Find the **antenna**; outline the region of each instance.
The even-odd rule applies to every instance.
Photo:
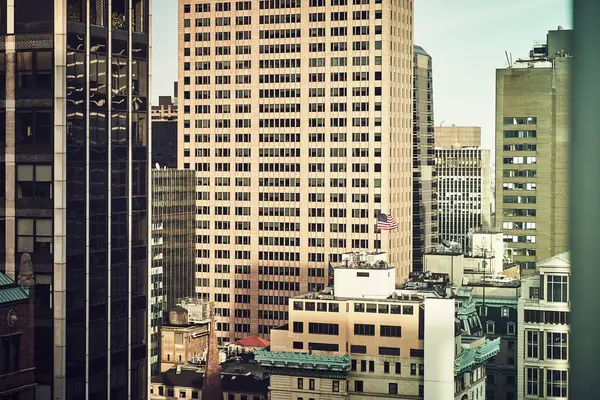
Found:
[[[507,51],[505,51],[506,61],[507,59],[508,68],[511,68],[512,66],[511,61],[510,59]]]

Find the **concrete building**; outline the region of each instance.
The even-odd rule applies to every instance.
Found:
[[[518,343],[518,399],[567,399],[569,391],[569,346],[571,331],[569,323],[570,305],[570,261],[569,252],[565,252],[537,264],[536,273],[522,279],[522,288],[519,300]]]
[[[412,27],[413,1],[389,2],[270,1],[221,3],[204,0],[179,1],[178,142],[178,167],[198,171],[198,210],[197,277],[210,282],[202,291],[221,308],[235,309],[237,313],[221,317],[220,340],[233,341],[247,335],[266,335],[285,320],[288,298],[304,292],[323,289],[327,281],[328,262],[338,262],[341,253],[357,249],[387,251],[399,282],[408,276],[412,263],[412,135]],[[394,217],[400,228],[379,233],[374,226],[379,210]]]
[[[476,126],[457,126],[453,125],[451,126],[436,126],[434,129],[435,143],[435,147],[449,149],[459,147],[481,147],[481,128]]]
[[[432,58],[421,46],[414,46],[413,71],[413,205],[413,272],[423,272],[423,256],[437,244],[439,235],[438,228],[437,173],[435,168],[434,139],[433,94],[433,81]]]
[[[195,176],[194,171],[169,169],[152,169],[152,224],[151,228],[152,240],[151,244],[152,250],[150,301],[151,314],[150,341],[150,361],[151,375],[155,376],[159,372],[160,336],[160,326],[167,318],[167,311],[174,307],[180,299],[192,297],[195,292]]]
[[[346,391],[340,391],[340,385],[328,380],[303,379],[318,377],[289,372],[280,374],[287,376],[271,394],[275,398],[294,398],[306,391],[305,380],[311,386],[332,393],[334,397],[345,395],[349,398],[382,399],[392,396],[403,399],[423,398],[427,400],[462,399],[465,393],[480,393],[482,400],[485,392],[485,362],[499,351],[499,341],[490,342],[481,337],[476,340],[470,339],[463,342],[460,328],[455,321],[456,304],[454,298],[443,298],[433,291],[395,289],[394,269],[383,262],[368,263],[363,261],[341,266],[334,270],[334,286],[317,293],[309,293],[293,298],[289,307],[290,323],[271,331],[271,351],[285,355],[265,354],[266,358],[291,358],[284,353],[308,353],[308,359],[312,356],[340,356],[349,355],[350,369],[346,369],[347,360],[333,357],[328,368],[336,372],[333,380],[348,382]],[[348,286],[358,288],[351,297],[340,296]],[[479,320],[475,313],[468,321]],[[312,359],[307,361],[319,364],[319,360]],[[255,355],[260,362],[261,353]],[[290,380],[289,375],[299,377]],[[390,286],[393,291],[385,293]]]
[[[490,163],[490,150],[474,147],[461,147],[457,146],[452,148],[435,148],[438,185],[439,234],[440,241],[458,243],[463,249],[467,248],[468,233],[473,230],[491,228],[491,186]]]
[[[251,360],[230,359],[221,364],[221,380],[223,388],[223,400],[268,400],[269,377],[264,368]],[[150,388],[150,400],[197,399],[202,399],[204,384],[204,369],[188,365],[170,369],[152,378]]]
[[[1,61],[0,150],[0,235],[3,246],[0,252],[0,270],[13,279],[19,274],[18,259],[29,252],[36,278],[35,351],[36,394],[39,398],[66,399],[98,398],[147,399],[148,375],[148,323],[150,195],[150,137],[149,120],[151,36],[150,31],[150,0],[18,0],[0,2],[0,56]]]
[[[209,327],[208,323],[200,324],[189,323],[187,310],[178,306],[172,308],[169,312],[169,321],[160,327],[160,372],[166,371],[178,365],[184,365],[190,362],[200,360],[205,354],[208,344]]]
[[[29,263],[29,267],[21,265],[18,283],[0,271],[0,332],[0,398],[5,399],[34,400],[35,396],[35,378],[34,312],[35,282],[32,269]],[[28,255],[24,256],[28,260]]]
[[[177,105],[170,96],[159,96],[159,104],[152,107],[151,111],[152,123],[152,166],[158,164],[162,167],[173,168],[177,168],[177,117],[178,113],[177,109]]]
[[[496,70],[496,219],[505,232],[505,240],[514,250],[515,261],[519,262],[523,270],[534,269],[535,263],[567,250],[568,245],[567,216],[569,126],[570,122],[569,96],[570,84],[569,75],[572,59],[569,42],[571,31],[558,30],[548,32],[547,43],[534,45],[528,60],[521,60],[507,68]]]

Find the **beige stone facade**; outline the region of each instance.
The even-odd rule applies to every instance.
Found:
[[[322,289],[326,283],[328,263],[337,261],[341,253],[356,249],[387,250],[400,282],[408,275],[411,266],[412,232],[412,27],[413,1],[352,2],[348,1],[266,1],[216,2],[205,0],[183,0],[179,2],[178,167],[197,170],[197,288],[199,295],[216,302],[219,336],[227,342],[249,335],[268,335],[270,330],[287,320],[287,298],[303,292]],[[379,233],[375,227],[378,210],[394,215],[400,228]]]
[[[569,123],[570,114],[569,103],[569,74],[572,57],[557,57],[552,62],[536,63],[530,69],[523,66],[496,70],[496,218],[498,227],[503,228],[507,246],[513,249],[514,260],[525,270],[535,268],[535,262],[546,259],[567,249],[568,243],[568,205],[567,196],[569,179],[568,175]]]
[[[168,325],[161,326],[161,358],[161,371],[165,371],[178,365],[183,365],[197,358],[202,357],[208,343],[208,323],[201,325],[178,326]]]
[[[443,126],[435,127],[435,146],[441,148],[449,149],[455,147],[481,147],[481,128],[476,126],[456,126]]]
[[[348,382],[348,399],[388,399],[390,394],[397,394],[399,398],[411,399],[422,394],[424,362],[422,356],[424,343],[419,328],[420,309],[423,299],[419,297],[390,300],[333,299],[323,295],[313,296],[308,295],[292,299],[289,310],[290,320],[287,328],[278,329],[271,331],[271,351],[292,351],[334,355],[350,354],[352,365]],[[339,327],[337,333],[317,334],[318,330],[330,328],[332,324]],[[318,383],[331,392],[330,382]],[[290,384],[297,384],[293,382],[281,382],[283,386]]]

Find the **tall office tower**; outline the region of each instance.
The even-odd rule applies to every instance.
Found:
[[[151,107],[152,129],[152,165],[158,164],[162,167],[173,168],[177,168],[177,105],[173,103],[173,99],[169,96],[159,96],[159,105]]]
[[[514,259],[525,270],[535,268],[535,263],[567,250],[568,242],[568,154],[570,113],[569,98],[569,75],[572,58],[570,52],[571,32],[560,29],[548,32],[546,44],[535,44],[528,60],[521,60],[507,68],[496,70],[496,218],[498,226],[502,226],[508,246],[512,248]]]
[[[476,147],[462,147],[458,144],[451,148],[435,148],[438,185],[439,233],[441,242],[454,242],[460,244],[463,250],[467,249],[468,232],[481,228],[490,228],[491,216],[491,189],[490,154],[489,150]]]
[[[432,58],[421,46],[414,46],[413,73],[414,84],[413,89],[413,239],[413,271],[418,272],[423,271],[423,256],[438,243],[438,225],[437,182],[434,155],[434,138]]]
[[[271,327],[285,323],[288,297],[322,288],[326,282],[329,262],[338,262],[341,253],[357,249],[387,251],[399,281],[407,276],[411,267],[412,231],[412,120],[412,1],[285,0],[220,2],[204,0],[180,0],[179,5],[179,166],[197,170],[197,279],[208,279],[209,286],[197,288],[206,297],[215,300],[220,340],[232,340],[251,334],[268,335]],[[379,210],[394,217],[400,226],[392,231],[376,232],[376,217]]]
[[[160,372],[160,334],[159,329],[163,321],[168,320],[167,312],[177,304],[178,300],[193,297],[195,292],[195,207],[196,180],[194,171],[188,170],[164,169],[152,169],[152,260],[150,298],[152,319],[150,335],[151,353],[150,369],[152,377]]]
[[[150,35],[150,0],[1,0],[0,5],[0,55],[2,76],[0,112],[1,172],[0,235],[6,239],[0,254],[1,269],[12,277],[19,275],[18,261],[25,252],[30,254],[36,280],[35,333],[37,396],[44,399],[123,398],[147,398],[147,335],[149,228],[149,135],[148,126]]]

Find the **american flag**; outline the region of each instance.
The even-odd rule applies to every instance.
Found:
[[[398,224],[397,223],[393,216],[384,214],[385,213],[379,213],[379,214],[377,218],[377,229],[382,230],[392,230],[398,228]]]

